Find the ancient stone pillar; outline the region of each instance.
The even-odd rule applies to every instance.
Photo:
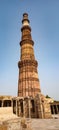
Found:
[[[17,98],[16,100],[16,116],[17,114]]]
[[[42,107],[41,94],[40,93],[38,94],[37,95],[35,99],[36,101],[37,111],[37,117],[39,118],[43,118],[43,112]]]
[[[18,116],[21,116],[21,109],[20,104],[20,100],[18,100],[18,108],[17,106],[18,112]]]
[[[59,105],[57,105],[58,109],[58,114],[59,112]]]
[[[56,103],[56,111],[58,115],[58,108]]]
[[[30,97],[28,101],[29,105],[29,118],[31,118],[31,108],[30,101]]]
[[[25,118],[25,101],[23,99],[23,115]]]
[[[53,114],[55,114],[54,104],[53,107]]]
[[[3,99],[2,102],[2,106],[3,108],[4,101]]]

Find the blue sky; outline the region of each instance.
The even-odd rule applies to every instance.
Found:
[[[21,22],[23,13],[26,12],[28,13],[30,22],[30,25],[32,29],[32,38],[34,41],[35,42],[34,49],[36,59],[38,62],[38,71],[40,82],[41,89],[43,94],[46,95],[48,94],[50,96],[56,100],[59,100],[59,0],[34,0],[36,1],[28,0],[0,0],[0,95],[11,95],[15,96],[17,95],[18,81],[18,62],[20,58],[20,48],[19,43],[21,39],[21,31],[20,31],[22,23]]]

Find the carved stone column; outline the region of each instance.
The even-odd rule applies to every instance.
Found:
[[[37,112],[38,119],[39,118],[43,118],[43,113],[42,104],[41,97],[41,93],[37,94],[35,101],[36,100]]]
[[[29,105],[29,118],[31,118],[31,108],[30,101],[30,97],[28,101]]]
[[[54,104],[52,108],[53,108],[53,114],[55,114]]]
[[[17,114],[17,98],[16,100],[16,116]]]
[[[56,103],[56,109],[58,115],[58,108]]]
[[[18,115],[20,118],[21,114],[21,109],[20,104],[20,100],[18,100]]]
[[[23,99],[23,115],[25,118],[25,101]]]
[[[2,100],[2,108],[3,106],[4,100]]]
[[[13,109],[13,100],[11,100],[11,106]]]

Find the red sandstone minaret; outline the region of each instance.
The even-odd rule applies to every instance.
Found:
[[[31,32],[31,28],[29,24],[30,22],[28,18],[28,14],[26,13],[23,14],[22,27],[21,29],[22,35],[20,43],[21,49],[21,55],[19,63],[18,61],[19,73],[18,88],[18,96],[22,97],[21,96],[25,97],[26,96],[30,96],[35,97],[37,93],[38,94],[40,91],[40,81],[39,83],[37,68],[38,64],[36,60],[35,61],[34,51],[33,47],[34,43],[32,39]]]

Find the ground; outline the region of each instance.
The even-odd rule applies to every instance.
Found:
[[[34,130],[59,130],[59,119],[36,119],[38,120],[34,119],[33,118],[31,125],[33,129]]]
[[[5,119],[0,121],[0,130],[59,130],[59,115],[53,115],[53,119],[35,119],[31,118],[33,119],[30,118],[26,119],[26,123],[28,127],[26,128],[24,127],[23,129],[21,126],[21,120],[22,118],[17,117],[13,117],[13,119],[9,119],[9,116],[7,120],[7,117],[5,121]],[[3,127],[3,128],[2,129],[2,127]]]

